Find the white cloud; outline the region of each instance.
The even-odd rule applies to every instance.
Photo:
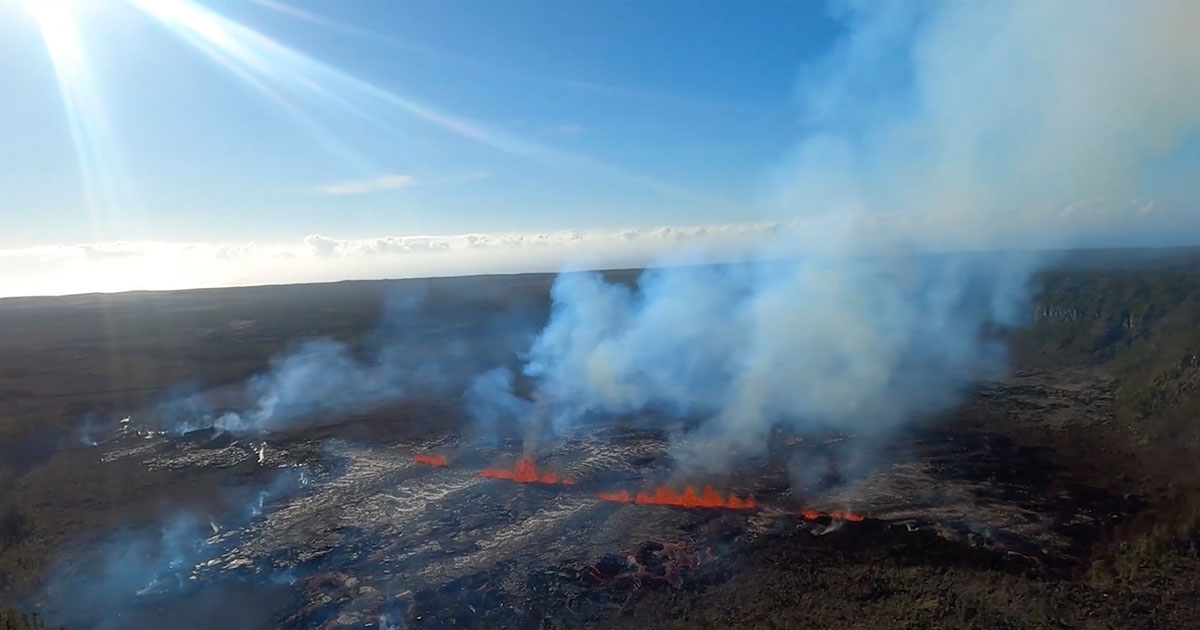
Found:
[[[142,290],[155,290],[367,279],[552,271],[567,268],[633,266],[647,265],[664,257],[683,256],[695,261],[734,258],[776,228],[773,224],[733,224],[674,228],[581,231],[486,233],[434,236],[387,236],[359,239],[344,239],[314,234],[297,241],[277,243],[236,243],[139,241],[73,245],[57,245],[0,250],[0,297]]]
[[[327,195],[357,195],[411,187],[417,183],[413,176],[402,174],[391,174],[371,179],[348,181],[325,185],[319,188],[320,192]]]
[[[933,212],[927,215],[870,213],[822,220],[614,229],[398,236],[346,239],[314,234],[297,241],[273,243],[235,243],[138,241],[0,249],[0,297],[151,289],[155,290],[370,279],[552,271],[567,269],[632,267],[666,263],[740,260],[750,258],[794,256],[817,251],[846,251],[845,235],[853,235],[854,247],[863,252],[883,252],[896,243],[934,231],[953,233],[962,231],[962,226],[946,225],[946,217]],[[1090,201],[1063,207],[1052,213],[1036,210],[1012,218],[1016,226],[1008,240],[988,242],[999,247],[1026,249],[1057,245],[1065,234],[1073,235],[1072,243],[1083,246],[1168,245],[1200,244],[1200,215],[1194,206],[1157,201],[1137,200],[1122,205]],[[973,242],[944,240],[946,249],[970,248]]]
[[[451,245],[449,238],[424,236],[402,237],[388,236],[369,239],[346,240],[314,235],[309,235],[302,240],[314,255],[320,258],[326,258],[415,253],[444,251],[450,249]]]

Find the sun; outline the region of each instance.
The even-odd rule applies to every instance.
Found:
[[[56,79],[68,127],[71,133],[85,196],[85,205],[95,227],[99,225],[108,209],[120,207],[118,198],[126,187],[122,176],[121,157],[112,136],[101,93],[87,54],[87,46],[81,32],[92,4],[91,0],[25,0],[24,6],[39,30]]]
[[[32,15],[38,26],[50,54],[56,63],[77,59],[82,55],[82,47],[78,34],[76,14],[80,0],[25,0],[25,8]]]
[[[67,56],[75,56],[80,53],[79,36],[74,17],[74,2],[70,0],[25,0],[25,8],[37,22],[37,28],[42,30],[42,37],[50,54],[56,59],[61,59]]]

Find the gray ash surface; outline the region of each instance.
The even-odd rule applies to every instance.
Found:
[[[772,456],[759,469],[736,471],[719,489],[758,497],[761,510],[746,512],[625,505],[598,501],[596,492],[649,490],[664,482],[680,487],[686,480],[674,476],[663,433],[594,425],[539,449],[537,466],[575,480],[577,485],[527,485],[479,477],[482,467],[512,464],[521,446],[516,442],[481,446],[461,435],[448,434],[421,440],[351,440],[323,435],[260,440],[203,432],[182,437],[128,434],[100,445],[100,462],[136,459],[145,469],[184,476],[208,469],[236,470],[242,506],[213,517],[188,545],[189,551],[132,592],[120,605],[149,611],[142,626],[135,611],[122,627],[157,627],[165,609],[184,608],[214,589],[269,592],[274,607],[269,622],[248,618],[225,627],[354,628],[538,627],[543,618],[578,627],[613,617],[639,592],[654,589],[701,591],[730,578],[738,564],[775,552],[779,545],[856,557],[879,553],[904,561],[956,563],[1051,577],[1070,574],[1106,526],[1136,506],[1068,483],[1040,453],[985,434],[924,431],[903,441],[889,465],[837,485],[790,483],[786,463],[830,447],[825,443],[791,440],[782,465]],[[864,513],[864,522],[802,517],[802,509]],[[446,468],[428,467],[413,460],[417,453],[437,453],[450,459]],[[75,608],[68,619],[87,629],[88,611]],[[63,601],[44,602],[51,615]]]

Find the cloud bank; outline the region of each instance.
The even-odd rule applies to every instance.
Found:
[[[665,261],[712,262],[743,260],[763,253],[788,257],[802,248],[808,251],[855,248],[865,254],[903,239],[918,239],[931,225],[949,229],[949,218],[918,213],[865,213],[773,221],[694,226],[543,232],[482,233],[439,236],[385,236],[353,240],[313,234],[294,242],[255,243],[133,241],[0,249],[0,298],[139,290],[161,290],[372,279],[554,271],[576,269],[648,266]],[[1192,204],[1139,201],[1116,204],[1092,200],[1054,207],[1016,236],[983,242],[975,238],[943,241],[944,250],[978,247],[1016,249],[1070,245],[1091,247],[1187,245],[1200,243],[1200,211]],[[959,234],[970,234],[974,221],[960,224]],[[854,236],[829,240],[830,234]],[[1060,235],[1074,235],[1069,242]]]
[[[129,242],[45,246],[0,250],[0,297],[275,284],[366,279],[451,276],[487,273],[514,273],[557,270],[565,267],[634,266],[651,263],[662,251],[695,251],[697,257],[736,257],[778,226],[768,223],[705,226],[528,233],[488,233],[439,236],[388,236],[350,240],[313,234],[293,243]]]

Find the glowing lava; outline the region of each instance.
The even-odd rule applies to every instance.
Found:
[[[420,454],[414,455],[414,460],[418,463],[435,467],[446,467],[448,463],[446,458],[440,455]]]
[[[847,513],[839,511],[834,511],[829,514],[832,518],[852,522],[861,522],[866,519],[864,516],[853,513]]]
[[[723,497],[710,486],[706,486],[699,495],[692,486],[688,485],[682,494],[677,493],[662,485],[653,493],[639,492],[635,497],[626,491],[614,493],[600,493],[596,497],[604,501],[623,503],[632,503],[640,505],[680,507],[694,509],[713,509],[754,510],[758,508],[755,498],[751,495],[743,499],[735,495],[730,495],[727,499]]]
[[[539,473],[533,460],[527,457],[518,459],[513,469],[486,468],[478,474],[486,478],[513,481],[517,483],[530,484],[563,485],[575,485],[575,481],[568,478],[558,476],[551,472],[545,472]]]
[[[598,493],[597,498],[604,501],[620,503],[633,503],[633,496],[627,491],[622,490],[622,491],[615,493]]]
[[[797,514],[805,520],[814,521],[827,517],[836,520],[842,520],[850,522],[861,522],[865,520],[865,516],[854,513],[844,512],[837,510],[825,513],[810,509],[806,509]]]

